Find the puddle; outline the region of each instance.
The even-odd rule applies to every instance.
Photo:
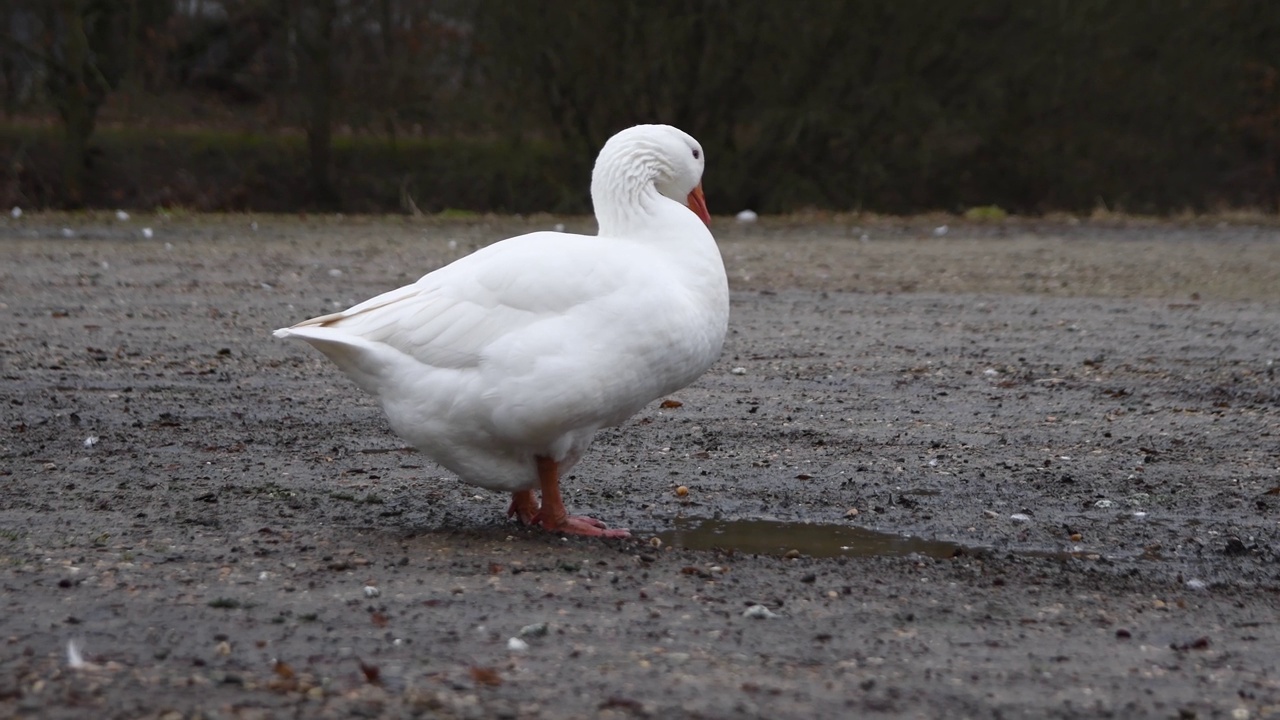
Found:
[[[879,532],[844,525],[799,523],[759,520],[737,520],[733,521],[690,519],[675,519],[672,529],[656,534],[664,543],[676,547],[699,550],[722,549],[752,554],[781,556],[793,550],[812,557],[856,557],[922,555],[935,558],[951,558],[965,551],[959,544]]]

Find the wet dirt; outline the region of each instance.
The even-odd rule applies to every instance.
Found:
[[[1280,717],[1280,236],[1272,225],[1142,222],[965,224],[946,219],[842,219],[715,223],[733,286],[731,331],[722,360],[693,386],[601,435],[564,486],[569,508],[633,530],[631,541],[564,540],[505,522],[506,498],[462,485],[393,437],[375,405],[308,347],[271,339],[270,330],[391,289],[492,240],[558,223],[589,231],[586,219],[544,218],[436,222],[403,218],[143,217],[31,215],[0,221],[0,604],[0,716],[125,718],[388,717],[492,718],[1069,717]],[[899,539],[874,550],[866,538]]]

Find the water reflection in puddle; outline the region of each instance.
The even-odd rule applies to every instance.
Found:
[[[952,558],[963,552],[962,546],[954,543],[872,531],[856,527],[828,524],[813,524],[759,520],[712,520],[679,518],[674,521],[672,529],[656,535],[665,543],[675,547],[699,550],[721,549],[753,554],[782,556],[793,550],[810,557],[856,557],[922,555],[935,558]]]

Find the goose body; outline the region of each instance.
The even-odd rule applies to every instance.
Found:
[[[650,402],[694,382],[718,358],[728,323],[728,287],[722,260],[710,231],[700,185],[704,159],[695,139],[671,126],[644,125],[625,130],[607,141],[593,170],[592,197],[600,230],[596,236],[541,231],[500,241],[428,274],[416,282],[338,312],[275,331],[277,337],[302,339],[329,357],[356,385],[378,398],[396,434],[469,484],[514,494],[510,514],[553,531],[625,537],[626,530],[607,530],[598,521],[566,514],[559,492],[558,478],[578,461],[599,428],[620,424]],[[540,505],[533,493],[535,487],[543,491]]]

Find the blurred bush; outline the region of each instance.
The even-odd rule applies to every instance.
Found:
[[[0,6],[0,87],[5,115],[0,125],[0,204],[134,206],[178,204],[195,208],[401,210],[586,211],[589,169],[599,145],[616,130],[640,122],[670,122],[700,138],[708,153],[707,193],[713,210],[783,212],[808,208],[900,212],[994,207],[1015,213],[1104,209],[1157,213],[1237,207],[1276,209],[1280,191],[1280,4],[1269,0],[843,0],[539,0],[373,0],[12,0]],[[75,146],[66,108],[93,112],[89,142]],[[93,102],[67,104],[79,92]]]

